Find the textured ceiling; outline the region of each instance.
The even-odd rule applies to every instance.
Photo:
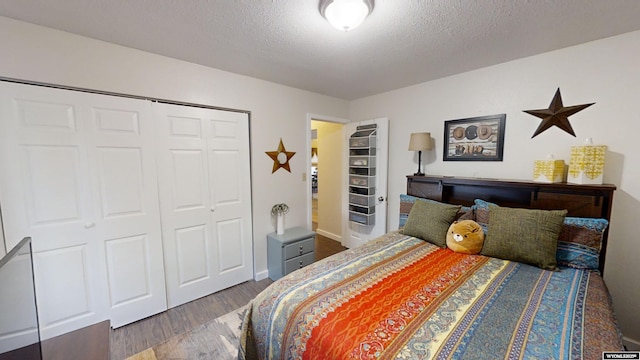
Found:
[[[318,0],[0,0],[0,15],[154,53],[349,100],[355,99],[507,61],[640,29],[640,0],[376,0],[373,12],[360,27],[350,32],[341,32],[331,27],[318,13]]]

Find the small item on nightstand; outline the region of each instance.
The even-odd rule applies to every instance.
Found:
[[[271,212],[272,216],[276,216],[276,230],[277,234],[281,235],[283,234],[285,229],[284,220],[284,216],[289,210],[288,204],[282,203],[281,204],[277,204],[273,206]]]

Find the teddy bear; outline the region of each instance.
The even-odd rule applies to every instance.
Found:
[[[485,235],[481,226],[476,222],[472,220],[463,220],[461,221],[456,221],[450,225],[446,237],[446,246],[455,252],[467,254],[479,254],[483,246]]]

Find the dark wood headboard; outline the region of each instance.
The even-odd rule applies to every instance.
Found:
[[[610,184],[594,185],[583,185],[563,183],[557,183],[551,184],[517,180],[507,180],[437,176],[407,176],[407,194],[414,196],[431,199],[447,203],[469,206],[473,205],[475,199],[482,199],[502,206],[550,210],[564,209],[568,210],[568,216],[602,218],[606,219],[610,222],[613,197],[616,186]],[[608,240],[608,228],[604,234],[602,248],[600,255],[600,270],[603,274]]]

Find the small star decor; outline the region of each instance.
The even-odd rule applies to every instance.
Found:
[[[282,139],[280,139],[279,145],[276,151],[271,151],[265,152],[274,162],[273,164],[272,173],[275,173],[278,169],[283,168],[289,172],[291,172],[290,168],[289,161],[295,154],[295,152],[290,152],[285,149]]]
[[[533,138],[553,126],[556,126],[575,137],[576,136],[570,123],[568,117],[594,104],[594,103],[564,107],[562,102],[560,89],[558,88],[550,104],[548,109],[530,110],[524,110],[524,112],[542,119],[542,121],[534,133],[532,137]]]

